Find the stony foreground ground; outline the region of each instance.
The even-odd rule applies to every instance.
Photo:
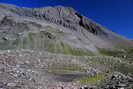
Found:
[[[71,57],[63,56],[57,57],[56,55],[50,54],[46,52],[45,53],[29,51],[21,51],[23,52],[18,51],[10,52],[11,51],[7,51],[5,52],[1,52],[0,55],[0,89],[132,89],[133,87],[133,81],[132,77],[130,77],[121,73],[117,72],[115,72],[109,75],[107,75],[108,80],[99,85],[97,85],[91,84],[93,85],[88,84],[84,85],[79,83],[79,81],[72,81],[78,77],[86,76],[87,74],[90,75],[90,72],[86,72],[87,68],[89,69],[89,67],[87,65],[83,64],[85,62],[80,62],[80,58],[76,57]],[[65,62],[66,63],[68,62],[69,64],[78,65],[84,67],[84,71],[80,69],[61,69],[61,68],[55,71],[55,68],[50,67],[48,66],[54,65],[54,67],[56,67],[55,64],[61,65]],[[93,74],[100,73],[100,71],[96,70],[95,73],[91,73]],[[58,64],[58,62],[60,63],[62,64]],[[74,60],[69,60],[72,59]]]

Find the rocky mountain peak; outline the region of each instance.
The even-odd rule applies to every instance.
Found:
[[[102,34],[106,35],[105,34],[101,29],[101,27],[96,24],[96,23],[89,19],[84,16],[83,16],[78,12],[72,8],[68,7],[60,6],[56,6],[54,7],[49,7],[37,8],[33,9],[33,14],[35,17],[39,17],[54,23],[62,25],[65,27],[75,30],[82,29],[82,28],[85,29],[90,32],[96,35],[96,34],[100,34],[99,35],[101,34],[104,35]]]
[[[60,6],[50,7],[52,6],[37,8],[31,8],[19,7],[11,5],[8,5],[0,4],[0,8],[1,12],[0,15],[6,14],[6,16],[17,16],[26,17],[30,17],[41,20],[45,20],[53,23],[58,24],[70,29],[74,30],[85,29],[90,32],[96,35],[98,34],[99,35],[106,35],[104,31],[100,29],[102,28],[96,24],[96,23],[85,17],[81,15],[75,10],[74,9],[69,7]]]

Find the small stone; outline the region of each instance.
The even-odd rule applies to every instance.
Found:
[[[122,87],[126,87],[126,84],[120,84],[117,86]]]
[[[124,88],[117,88],[120,89],[126,89]]]
[[[7,86],[11,87],[15,87],[16,85],[16,83],[8,83]]]

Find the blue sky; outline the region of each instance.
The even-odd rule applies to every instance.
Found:
[[[81,13],[81,14],[86,16],[100,24],[109,29],[117,33],[129,38],[133,38],[133,0],[0,0],[0,2],[4,3],[8,3],[15,4],[20,6],[31,7],[39,7],[53,5],[51,6],[60,5],[69,6],[74,8]]]

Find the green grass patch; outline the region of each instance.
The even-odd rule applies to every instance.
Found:
[[[110,50],[102,48],[98,48],[100,53],[105,56],[116,56],[122,54],[123,54],[123,52],[118,50]]]
[[[95,67],[102,71],[106,73],[108,70],[108,72],[112,72],[116,71],[121,72],[125,74],[126,72],[126,74],[130,73],[128,74],[133,74],[133,70],[132,72],[133,68],[133,64],[129,64],[128,62],[129,61],[121,58],[120,58],[108,56],[104,56],[102,57],[88,57],[88,60],[85,62],[87,63],[93,67],[95,68]]]
[[[61,42],[61,43],[54,44],[50,44],[48,48],[48,51],[56,53],[60,53],[69,54],[77,56],[93,56],[95,55],[91,52],[81,49],[72,48],[72,47],[67,44],[65,44]]]
[[[51,70],[64,70],[73,71],[86,72],[86,69],[84,69],[77,65],[64,65],[60,66],[56,65],[58,66],[49,66],[48,69]]]
[[[104,75],[102,74],[96,74],[98,75],[91,76],[87,76],[83,77],[78,80],[80,84],[97,84],[106,79]]]

